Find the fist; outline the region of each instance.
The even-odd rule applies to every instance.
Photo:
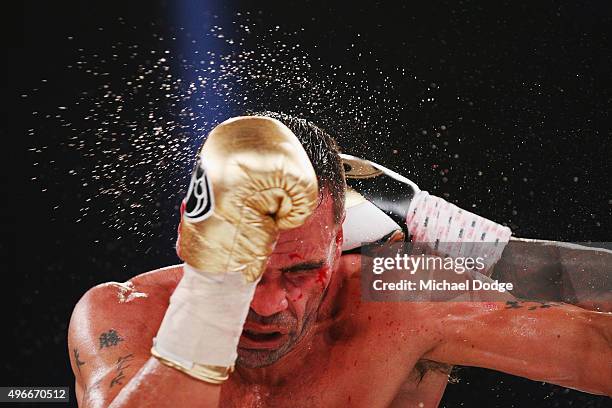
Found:
[[[253,116],[229,119],[213,129],[198,156],[198,160],[183,207],[177,250],[182,260],[196,269],[210,273],[242,272],[247,281],[253,282],[260,277],[280,231],[301,226],[317,206],[318,190],[316,175],[307,155],[296,136],[280,121],[270,118]]]

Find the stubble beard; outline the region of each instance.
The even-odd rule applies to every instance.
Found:
[[[238,348],[238,356],[236,362],[237,366],[248,368],[261,368],[269,366],[275,363],[291,351],[309,332],[315,320],[317,308],[315,308],[305,317],[299,333],[289,333],[289,339],[277,349],[269,350],[245,349]]]

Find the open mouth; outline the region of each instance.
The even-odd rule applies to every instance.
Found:
[[[282,335],[279,331],[265,333],[252,331],[252,330],[245,329],[242,334],[247,338],[254,341],[266,341],[275,340],[279,339]]]
[[[280,332],[282,331],[267,330],[263,331],[250,329],[251,328],[244,328],[239,343],[239,347],[249,349],[274,349],[280,346],[287,338],[287,334]]]

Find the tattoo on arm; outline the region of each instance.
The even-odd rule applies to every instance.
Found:
[[[86,364],[82,361],[78,358],[80,357],[79,352],[77,348],[74,348],[73,350],[74,360],[76,365],[80,375],[81,373],[81,366]]]
[[[102,378],[84,389],[84,393],[80,404],[83,408],[87,408],[96,406],[96,403],[102,380]]]
[[[107,347],[115,346],[120,342],[125,340],[120,336],[118,332],[113,329],[109,329],[111,330],[102,333],[99,337],[99,341],[100,349]]]
[[[526,301],[518,300],[516,301],[506,301],[506,309],[519,309],[524,307],[528,307],[523,303],[535,303],[538,305],[530,305],[526,310],[533,310],[561,306],[561,303],[556,302],[534,301]]]
[[[124,370],[130,367],[130,363],[133,359],[133,354],[129,354],[118,358],[115,369],[117,374],[111,381],[109,388],[111,388],[115,385],[123,385],[122,381],[125,376]]]

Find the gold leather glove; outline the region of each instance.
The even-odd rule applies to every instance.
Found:
[[[260,277],[280,231],[301,226],[318,204],[318,189],[316,175],[306,153],[295,135],[282,123],[272,118],[252,116],[232,118],[215,127],[208,137],[200,153],[185,203],[180,226],[177,250],[182,260],[196,269],[210,273],[223,273],[240,271],[249,282],[256,281]]]

